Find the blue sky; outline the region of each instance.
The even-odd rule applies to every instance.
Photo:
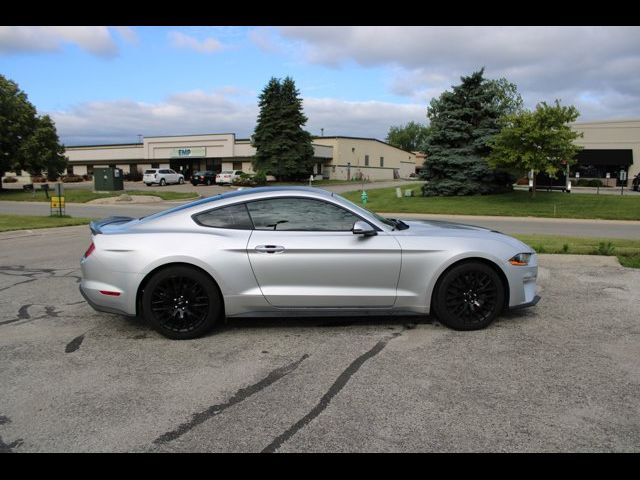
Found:
[[[317,135],[323,127],[326,135],[354,135],[384,139],[389,126],[413,121],[426,122],[426,108],[430,99],[459,82],[459,78],[484,66],[487,78],[504,77],[517,84],[527,107],[533,108],[537,102],[558,99],[577,106],[582,113],[580,121],[640,117],[640,28],[634,27],[201,27],[0,27],[0,73],[18,83],[41,114],[48,113],[55,119],[61,139],[67,144],[136,142],[138,134],[153,135],[234,132],[241,138],[251,135],[257,113],[257,97],[269,78],[291,76],[300,90],[308,120],[307,129]]]

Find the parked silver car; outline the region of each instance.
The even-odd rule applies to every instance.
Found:
[[[225,317],[418,314],[435,313],[442,323],[457,330],[471,330],[486,327],[505,309],[532,306],[540,299],[536,294],[537,258],[533,249],[512,237],[482,228],[438,221],[404,221],[380,217],[327,190],[303,187],[264,187],[230,192],[189,203],[140,219],[117,217],[91,223],[92,242],[81,261],[82,279],[79,290],[95,310],[130,315],[142,315],[164,336],[179,339],[199,337],[211,329],[215,323]]]

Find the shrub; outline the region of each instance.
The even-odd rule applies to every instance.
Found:
[[[240,176],[233,179],[233,185],[242,186],[255,186],[256,184],[251,175],[246,173],[242,173]]]
[[[603,182],[601,180],[597,179],[579,179],[577,183],[577,186],[586,187],[601,187],[603,186]]]
[[[84,174],[86,175],[82,175],[83,180],[85,181],[89,181],[93,180],[93,179],[92,175]]]
[[[32,183],[47,183],[48,181],[46,177],[40,176],[33,176],[31,179]]]
[[[83,181],[83,177],[78,175],[67,175],[62,177],[62,182],[65,183],[74,183],[81,182]]]
[[[237,186],[258,186],[265,185],[267,181],[267,178],[264,172],[257,172],[256,174],[252,175],[245,173],[243,173],[238,177],[233,180],[233,184]]]
[[[605,245],[605,242],[600,242],[595,254],[608,256],[613,255],[614,250],[615,248],[611,242],[607,242]]]
[[[569,249],[569,244],[565,243],[562,248],[563,253],[568,253]]]
[[[2,180],[3,183],[15,183],[19,180],[15,177],[4,177]]]
[[[266,174],[262,171],[258,171],[253,177],[254,182],[258,185],[265,185],[267,182],[267,178]]]

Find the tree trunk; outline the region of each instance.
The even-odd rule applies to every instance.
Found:
[[[536,186],[536,173],[534,170],[532,181],[533,179],[533,184],[531,193],[530,197],[533,198],[535,198]]]

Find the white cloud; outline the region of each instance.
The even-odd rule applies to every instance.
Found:
[[[194,37],[185,34],[181,32],[172,31],[167,34],[173,47],[191,49],[200,53],[210,54],[222,50],[223,46],[216,38],[208,37],[202,40],[199,40]]]
[[[1,26],[0,31],[0,54],[11,54],[27,52],[51,52],[60,51],[64,44],[73,44],[94,55],[105,57],[114,57],[118,51],[117,46],[113,39],[109,28],[104,26]]]
[[[306,61],[335,68],[353,61],[365,67],[384,66],[390,68],[392,75],[389,85],[391,92],[425,103],[445,90],[460,82],[460,76],[467,75],[484,66],[487,78],[505,77],[516,84],[530,108],[537,102],[561,97],[568,103],[580,104],[580,98],[586,92],[596,92],[597,105],[585,106],[583,118],[596,113],[607,118],[620,117],[631,112],[635,117],[640,115],[640,27],[370,27],[278,27],[281,37],[303,46],[303,57]],[[618,98],[624,98],[630,103],[621,105]]]
[[[68,110],[48,112],[55,121],[58,133],[63,143],[69,145],[136,142],[138,134],[150,135],[169,135],[232,132],[240,138],[248,138],[253,131],[258,113],[257,98],[229,88],[222,88],[213,92],[195,91],[177,93],[158,103],[146,103],[127,100],[104,102],[90,102],[79,104]],[[328,98],[304,98],[303,103],[304,111],[309,119],[305,129],[318,136],[322,127],[326,136],[337,135],[372,137],[383,140],[390,126],[412,121],[425,121],[425,107],[417,104],[396,104],[381,102],[352,102]]]

